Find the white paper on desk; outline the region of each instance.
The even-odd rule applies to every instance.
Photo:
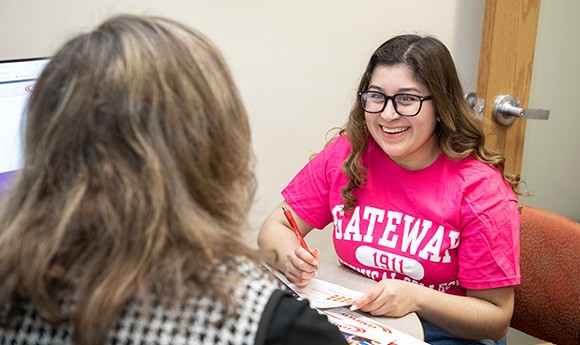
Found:
[[[289,287],[301,297],[308,300],[312,307],[319,309],[333,308],[351,305],[364,294],[320,279],[312,279],[306,287],[298,287],[293,284],[289,284]]]
[[[381,345],[392,343],[398,339],[393,330],[383,324],[343,307],[330,309],[321,311],[327,315],[328,319],[332,324],[336,325],[346,338],[349,344]]]

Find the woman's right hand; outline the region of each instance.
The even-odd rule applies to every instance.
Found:
[[[299,245],[289,255],[288,253],[285,268],[285,275],[288,280],[299,287],[305,287],[311,280],[317,276],[317,270],[320,266],[320,252],[316,249],[312,249],[310,252]]]

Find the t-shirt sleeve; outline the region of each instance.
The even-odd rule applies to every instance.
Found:
[[[341,189],[346,176],[341,171],[342,162],[346,156],[350,151],[350,145],[346,137],[341,136],[336,139],[310,160],[293,179],[282,192],[282,196],[290,206],[302,219],[315,228],[322,229],[332,221],[332,216],[329,208],[330,202],[329,198],[332,191],[336,189]]]
[[[470,289],[484,289],[516,285],[520,283],[519,256],[519,212],[517,200],[511,189],[497,170],[494,173],[480,178],[476,177],[466,188],[461,206],[462,210],[462,232],[458,250],[459,273],[458,278],[460,284],[464,287]]]
[[[255,345],[262,345],[346,345],[347,343],[344,337],[337,327],[331,324],[326,317],[310,307],[308,301],[304,300],[298,300],[287,292],[280,290],[275,290],[266,306],[259,325]]]

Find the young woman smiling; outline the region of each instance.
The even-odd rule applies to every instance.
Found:
[[[333,223],[333,242],[340,264],[377,280],[377,284],[356,301],[352,307],[372,314],[398,317],[414,311],[421,318],[425,332],[425,340],[432,344],[487,344],[504,343],[513,310],[514,286],[519,284],[519,212],[515,195],[516,181],[503,173],[503,156],[485,149],[482,125],[463,98],[463,91],[451,56],[444,44],[434,37],[414,35],[401,35],[386,41],[372,55],[358,87],[358,100],[351,110],[347,123],[335,138],[300,171],[282,192],[284,200],[266,219],[259,234],[259,246],[277,251],[277,258],[271,262],[296,285],[306,285],[316,274],[315,267],[320,265],[320,253],[314,249],[311,253],[300,247],[279,207],[286,206],[293,212],[300,231],[305,237],[313,228],[322,229]]]

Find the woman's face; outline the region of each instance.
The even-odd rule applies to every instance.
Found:
[[[393,107],[392,99],[388,99],[385,109],[380,113],[371,113],[365,112],[365,119],[367,127],[371,135],[377,143],[390,158],[399,165],[410,170],[416,170],[425,168],[435,161],[440,153],[435,134],[437,119],[432,100],[424,100],[420,111],[416,116],[403,116],[398,114]],[[367,91],[377,91],[389,96],[397,94],[411,94],[421,96],[429,96],[429,90],[423,85],[414,79],[412,71],[408,66],[401,64],[388,66],[384,65],[379,65],[374,68]]]

